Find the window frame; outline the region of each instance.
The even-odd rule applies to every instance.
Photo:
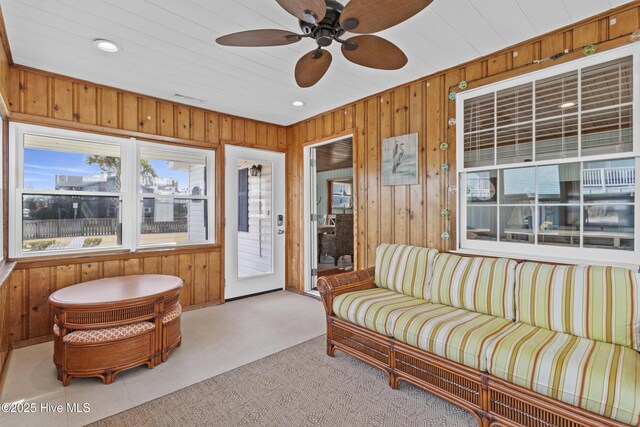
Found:
[[[137,250],[160,248],[198,245],[215,243],[214,197],[212,197],[215,192],[215,151],[206,149],[162,144],[144,141],[137,141],[135,153],[136,166],[131,169],[135,172],[135,191],[131,193],[135,196],[135,216],[134,220],[135,228],[135,246]],[[207,216],[207,239],[203,242],[168,243],[150,244],[143,245],[140,243],[141,237],[141,220],[142,216],[141,201],[145,198],[150,198],[164,200],[174,200],[178,199],[187,200],[202,200],[207,202],[207,208],[206,212]],[[142,148],[149,148],[157,150],[175,153],[190,153],[197,152],[206,153],[205,170],[205,184],[207,194],[203,196],[185,195],[163,195],[147,193],[142,193],[138,174],[141,157],[140,153]]]
[[[215,149],[210,149],[174,146],[155,142],[139,141],[135,138],[117,137],[95,133],[85,132],[35,125],[11,122],[9,128],[9,258],[13,259],[39,257],[53,257],[61,255],[95,254],[125,251],[132,253],[141,250],[174,248],[179,246],[214,245],[216,240],[215,193],[216,153]],[[139,199],[138,162],[141,145],[162,149],[165,145],[167,151],[200,150],[207,154],[207,179],[208,193],[205,197],[208,205],[207,214],[208,239],[204,242],[190,243],[166,243],[154,245],[139,245],[141,208],[138,203]],[[96,247],[50,251],[27,252],[23,251],[22,194],[63,195],[70,194],[83,196],[117,197],[121,199],[120,215],[122,230],[122,245],[106,247]],[[121,187],[119,193],[86,191],[48,190],[24,191],[24,134],[39,135],[49,137],[116,145],[120,148],[121,168]],[[176,198],[183,198],[179,194]]]
[[[482,241],[467,239],[466,172],[495,171],[500,175],[500,170],[572,163],[584,163],[602,160],[635,159],[636,177],[640,169],[640,73],[640,45],[632,44],[561,64],[459,93],[456,98],[456,114],[458,118],[456,126],[456,161],[458,166],[455,179],[458,192],[456,199],[456,207],[458,214],[456,252],[510,257],[546,261],[577,263],[603,263],[638,268],[640,256],[640,181],[636,178],[635,186],[634,237],[634,251],[627,251],[614,249],[574,247],[516,243],[500,241]],[[580,153],[576,157],[503,164],[464,168],[464,100],[492,93],[595,65],[622,58],[632,56],[633,72],[632,126],[633,138],[632,150],[622,153],[587,155]],[[583,206],[583,192],[581,191],[581,210]],[[584,230],[580,230],[581,241],[584,235]],[[583,132],[579,126],[579,136]],[[536,190],[536,202],[539,197]],[[534,212],[536,219],[539,212]],[[498,228],[497,235],[501,235]]]

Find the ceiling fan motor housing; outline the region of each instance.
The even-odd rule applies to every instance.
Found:
[[[339,25],[340,17],[344,6],[340,3],[334,0],[326,0],[326,14],[322,21],[316,24],[303,21],[298,22],[303,33],[309,35],[314,38],[319,46],[326,47],[332,44],[334,38],[341,36],[346,31]]]

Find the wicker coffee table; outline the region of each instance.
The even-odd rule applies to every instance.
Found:
[[[117,373],[125,369],[146,364],[150,369],[167,358],[168,351],[181,344],[180,321],[181,308],[179,302],[180,291],[184,283],[178,277],[163,275],[136,275],[95,280],[67,287],[53,293],[48,299],[54,310],[54,362],[58,371],[58,377],[66,387],[72,377],[100,377],[106,385],[111,383]]]

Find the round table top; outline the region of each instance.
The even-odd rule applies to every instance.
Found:
[[[166,275],[145,274],[137,275],[107,278],[90,281],[63,288],[50,295],[49,302],[56,306],[73,306],[96,305],[135,300],[155,296],[183,287],[183,281],[178,277]]]

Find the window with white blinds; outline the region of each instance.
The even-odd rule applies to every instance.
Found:
[[[11,124],[10,197],[12,208],[10,219],[11,240],[10,251],[12,257],[40,256],[121,249],[135,250],[142,247],[212,243],[214,218],[213,177],[214,151],[175,146],[20,124]]]
[[[457,129],[458,147],[460,198],[460,249],[483,250],[542,258],[552,256],[582,260],[599,260],[616,250],[619,262],[637,264],[640,259],[637,201],[638,184],[635,178],[640,163],[638,127],[638,75],[639,50],[636,45],[607,52],[492,85],[457,94],[457,114],[462,120]]]

